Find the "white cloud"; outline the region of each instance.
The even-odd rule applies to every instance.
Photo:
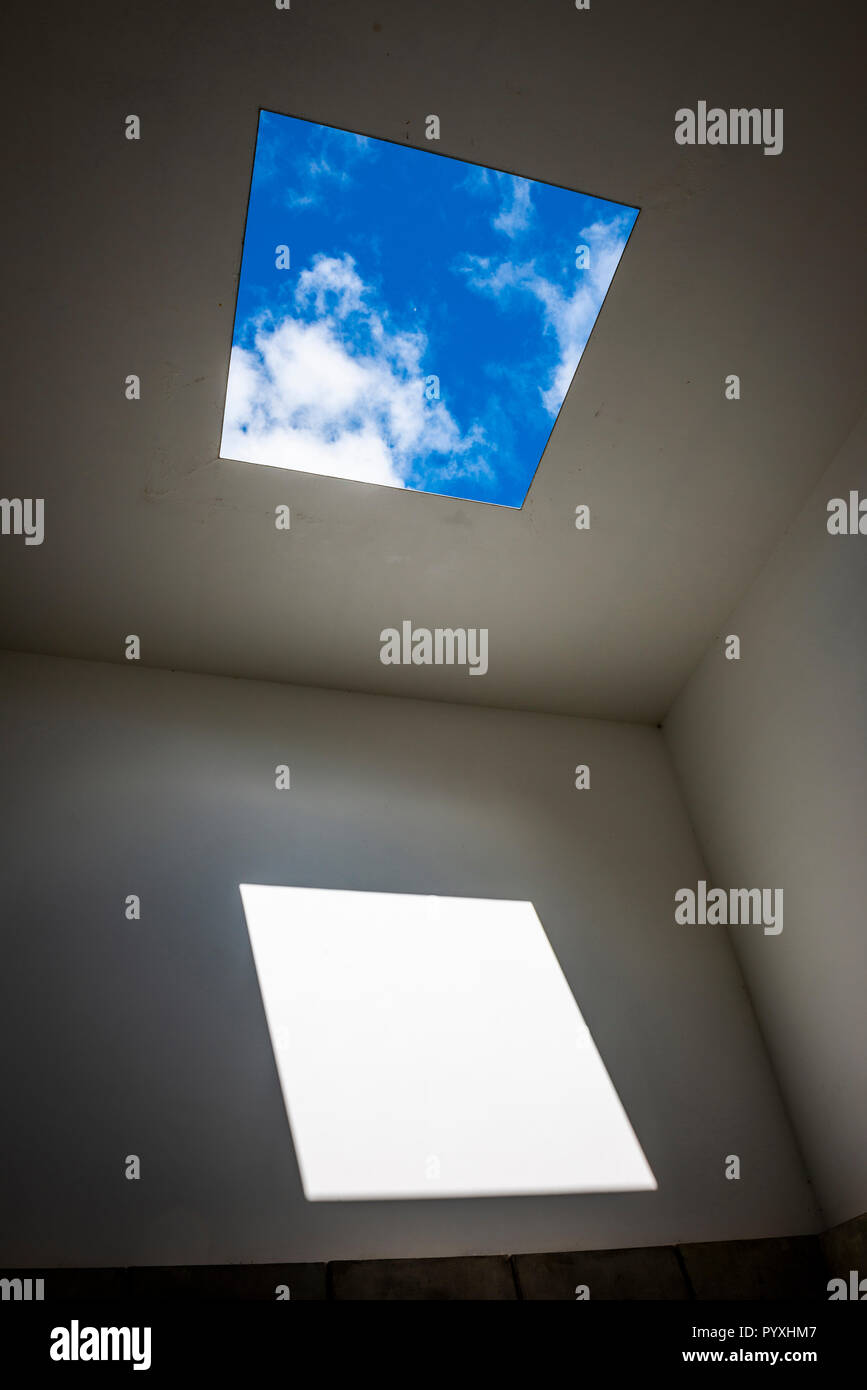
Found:
[[[477,165],[468,165],[466,175],[459,187],[475,195],[481,195],[489,192],[494,173],[486,167]]]
[[[304,270],[299,274],[295,294],[296,301],[302,308],[308,308],[312,299],[317,314],[321,317],[330,310],[338,319],[345,319],[349,313],[361,311],[366,287],[355,269],[354,259],[346,255],[339,259],[320,255],[315,259],[312,267]],[[334,296],[335,303],[329,306],[329,296]]]
[[[295,175],[296,180],[303,179],[303,191],[296,187],[288,187],[285,192],[284,201],[288,207],[294,208],[310,206],[319,203],[329,180],[341,187],[351,182],[349,174],[344,170],[333,167],[324,156],[319,159],[311,159],[298,166]]]
[[[402,488],[411,465],[434,454],[443,457],[432,465],[438,478],[476,471],[482,466],[471,455],[483,436],[476,426],[465,436],[442,401],[425,399],[425,371],[421,364],[428,344],[422,332],[399,332],[373,303],[374,293],[361,279],[350,256],[338,258],[319,256],[299,275],[294,297],[299,310],[316,312],[313,320],[289,316],[276,323],[263,319],[256,328],[253,349],[233,347],[220,456]]]
[[[527,229],[532,215],[532,208],[529,182],[523,179],[511,178],[512,196],[510,203],[504,203],[498,215],[493,222],[494,228],[513,238],[518,232]]]
[[[574,282],[571,288],[540,274],[534,261],[517,264],[505,259],[495,261],[488,257],[468,257],[462,268],[471,286],[504,301],[512,294],[529,294],[537,300],[542,310],[546,332],[553,334],[557,342],[558,358],[547,387],[539,388],[543,404],[551,416],[556,416],[567,391],[620,258],[627,237],[623,222],[620,218],[609,222],[596,222],[582,229],[579,243],[590,247],[590,262],[587,268],[574,270]]]
[[[292,168],[291,181],[284,191],[284,202],[290,209],[318,205],[325,196],[353,182],[350,166],[359,158],[368,158],[374,151],[370,138],[341,131],[330,131],[323,128],[319,133],[319,155],[295,161]],[[272,178],[282,172],[275,163],[263,169],[262,176]],[[335,158],[343,161],[347,167],[339,166]]]

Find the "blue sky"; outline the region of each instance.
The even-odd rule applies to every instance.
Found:
[[[520,508],[637,215],[638,210],[450,158],[263,111],[260,115],[233,338],[220,456]],[[276,247],[289,246],[289,269],[276,268]],[[576,268],[576,247],[589,247],[588,265]]]

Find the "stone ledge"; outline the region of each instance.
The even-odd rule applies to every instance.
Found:
[[[514,1300],[518,1297],[509,1259],[502,1256],[468,1256],[455,1258],[340,1261],[330,1264],[331,1296],[336,1300]]]

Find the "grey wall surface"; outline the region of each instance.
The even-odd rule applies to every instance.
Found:
[[[856,490],[867,497],[867,417],[863,417],[674,705],[664,728],[711,873],[719,885],[784,887],[785,925],[779,937],[767,937],[751,928],[732,928],[732,935],[828,1225],[845,1220],[867,1208],[867,966],[865,821],[867,814],[867,536],[830,536],[826,530],[828,500]],[[741,660],[723,658],[723,637],[730,632],[741,636]]]
[[[4,1074],[0,1260],[6,1266],[321,1260],[574,1249],[794,1234],[818,1229],[817,1212],[726,934],[674,926],[673,893],[705,873],[659,731],[645,727],[451,706],[45,657],[3,654],[0,665],[6,748],[2,766],[7,823],[2,908]],[[308,1204],[302,1195],[237,890],[240,881],[533,900],[660,1186],[656,1193],[489,1199]],[[273,768],[284,761],[292,768],[292,791],[276,792]],[[743,1160],[742,1180],[725,1181],[724,1158],[734,1152]],[[124,1178],[124,1157],[134,1152],[143,1160],[140,1182]],[[591,765],[592,790],[573,790],[578,761]],[[141,895],[142,921],[125,921],[124,898]],[[795,928],[767,948],[790,950]]]

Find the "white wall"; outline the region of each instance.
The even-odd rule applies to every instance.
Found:
[[[5,1088],[0,1263],[109,1264],[264,1261],[585,1248],[794,1233],[817,1229],[814,1205],[733,955],[723,932],[693,932],[673,925],[673,892],[704,873],[659,731],[651,728],[361,696],[113,665],[5,654],[0,661],[8,749],[2,766],[7,812],[3,963]],[[308,1204],[302,1197],[238,893],[241,882],[532,899],[660,1185],[658,1192],[563,1197]],[[592,791],[574,791],[572,770],[579,760],[591,765]],[[284,761],[292,768],[292,791],[274,791],[273,768]],[[143,919],[127,923],[122,905],[127,893],[141,894]],[[743,1180],[725,1181],[724,1158],[741,1155]],[[143,1178],[127,1182],[123,1159],[141,1155]]]
[[[784,887],[785,926],[778,938],[737,927],[731,930],[805,1157],[828,1222],[840,1222],[867,1210],[867,842],[867,535],[831,537],[826,529],[828,499],[856,490],[867,497],[867,420],[864,416],[679,697],[665,723],[665,731],[710,870],[719,885]],[[723,659],[723,636],[739,633],[743,649],[739,663]]]

